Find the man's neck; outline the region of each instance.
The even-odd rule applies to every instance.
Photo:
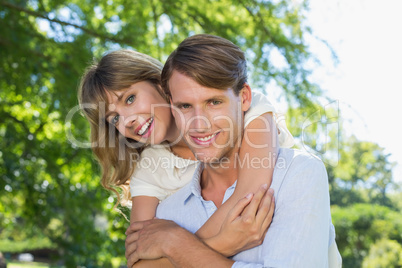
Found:
[[[234,184],[237,179],[238,173],[235,162],[238,150],[233,150],[237,153],[233,153],[229,158],[225,158],[224,162],[215,163],[211,163],[205,164],[204,169],[201,175],[201,193],[204,199],[205,200],[212,200],[218,209],[222,204],[225,193],[228,188]]]

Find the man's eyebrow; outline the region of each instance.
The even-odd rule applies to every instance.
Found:
[[[185,102],[177,101],[179,102],[173,102],[174,107],[175,106],[190,105],[189,103]]]
[[[211,97],[210,97],[203,102],[207,103],[213,100],[220,100],[224,101],[226,98],[225,96],[219,95],[215,95]],[[183,102],[179,101],[175,102],[173,100],[173,104],[174,106],[187,105],[191,105],[191,104],[187,102]]]
[[[220,95],[216,95],[214,96],[213,96],[207,99],[206,101],[219,100],[224,100],[225,98],[225,96]]]

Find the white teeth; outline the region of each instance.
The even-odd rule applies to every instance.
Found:
[[[153,121],[153,119],[152,117],[149,121],[148,119],[148,122],[144,124],[140,130],[139,130],[137,134],[139,135],[143,135],[146,131]]]
[[[201,138],[197,138],[198,140],[203,141],[207,141],[214,137],[216,134],[217,133],[213,134],[207,137]]]

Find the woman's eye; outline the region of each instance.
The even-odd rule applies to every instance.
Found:
[[[116,125],[118,123],[119,119],[119,115],[115,115],[117,116],[113,116],[110,122],[111,124]]]
[[[127,98],[126,103],[129,104],[130,104],[134,102],[135,98],[135,96],[133,95],[131,95]]]

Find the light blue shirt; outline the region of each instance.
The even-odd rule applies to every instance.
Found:
[[[296,150],[281,148],[274,170],[271,188],[275,190],[275,210],[273,219],[262,245],[253,248],[239,253],[231,258],[235,261],[233,267],[304,267],[308,268],[317,267],[341,267],[341,258],[335,242],[335,231],[331,221],[328,181],[326,170],[321,160],[310,154]],[[214,203],[203,199],[201,195],[200,178],[204,165],[199,164],[191,182],[161,203],[158,207],[156,216],[161,219],[173,220],[182,227],[193,233],[199,229],[217,209]],[[234,193],[235,183],[226,190],[223,203]]]

